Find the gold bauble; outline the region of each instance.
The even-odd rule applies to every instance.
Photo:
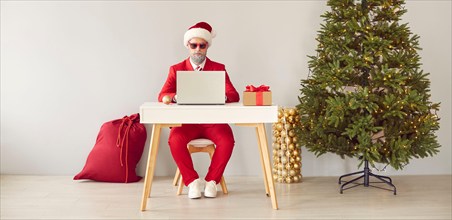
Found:
[[[273,179],[276,181],[278,179],[278,175],[274,174],[276,175],[273,175]]]
[[[292,138],[288,137],[285,138],[285,143],[288,144],[292,144]]]
[[[281,164],[286,164],[288,161],[286,157],[281,157]]]
[[[294,121],[294,117],[293,116],[289,116],[287,121],[290,123],[293,123]]]
[[[292,152],[289,150],[288,149],[285,153],[285,156],[289,157],[290,155],[291,157]]]
[[[293,155],[298,156],[299,154],[299,152],[296,148],[293,152]]]
[[[164,95],[166,96],[162,97],[162,101],[163,103],[168,105],[169,104],[171,103],[172,99],[170,95]]]
[[[300,167],[298,163],[294,163],[293,165],[294,169],[296,169],[300,168]]]
[[[283,169],[285,170],[282,170],[281,175],[284,177],[286,177],[288,174],[287,170]]]
[[[287,123],[284,125],[284,127],[286,130],[290,130],[293,126],[291,124]]]
[[[286,119],[290,116],[288,112],[284,112],[284,118],[286,118]]]
[[[292,143],[288,145],[288,149],[290,150],[294,150],[295,149],[295,145]]]
[[[290,138],[291,137],[294,137],[295,135],[295,134],[294,130],[289,130],[288,134]]]
[[[294,115],[296,114],[296,110],[292,108],[288,110],[290,111],[288,113],[293,116]]]
[[[294,182],[299,182],[299,180],[298,176],[294,176],[293,178]]]
[[[296,176],[296,174],[295,170],[291,169],[290,171],[289,169],[289,175],[292,176]]]
[[[286,177],[285,179],[286,183],[292,183],[292,181],[291,177]]]
[[[298,156],[294,159],[297,161],[301,161],[301,157],[299,156]]]
[[[279,145],[281,146],[280,149],[285,150],[287,149],[287,145],[283,143],[284,144]]]
[[[291,162],[289,163],[295,163],[296,162],[295,158],[291,157],[290,157],[289,161]]]
[[[286,171],[287,170],[291,170],[292,169],[292,165],[289,163],[288,162],[285,166]]]
[[[287,135],[286,131],[284,130],[283,129],[280,133],[280,136],[283,138],[285,138]]]
[[[283,126],[282,123],[276,123],[276,130],[278,131],[282,131],[283,130]]]

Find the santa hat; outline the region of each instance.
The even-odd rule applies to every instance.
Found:
[[[212,40],[216,35],[215,31],[213,31],[211,26],[208,23],[204,22],[200,22],[192,26],[188,29],[184,35],[184,46],[188,48],[188,41],[196,37],[201,38],[208,42],[208,46],[209,48],[212,44]]]

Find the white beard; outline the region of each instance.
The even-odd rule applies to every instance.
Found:
[[[196,64],[198,65],[202,63],[205,60],[206,56],[206,55],[198,53],[199,54],[191,54],[190,57],[191,61]]]

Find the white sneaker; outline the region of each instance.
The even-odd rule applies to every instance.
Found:
[[[215,198],[217,194],[217,186],[216,182],[212,180],[213,181],[210,181],[206,182],[206,184],[204,192],[204,196],[210,198]]]
[[[188,196],[190,199],[196,199],[201,198],[202,185],[202,181],[200,179],[196,179],[188,185],[189,189]]]

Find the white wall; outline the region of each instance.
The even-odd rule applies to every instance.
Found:
[[[249,84],[259,85],[264,84],[270,85],[273,92],[274,103],[281,106],[296,106],[301,80],[307,77],[307,55],[313,55],[317,44],[315,38],[322,22],[320,15],[329,9],[324,1],[169,1],[1,1],[1,174],[74,175],[81,170],[92,147],[100,127],[104,122],[137,112],[143,102],[155,100],[166,77],[169,66],[187,57],[187,52],[182,44],[183,34],[188,27],[199,21],[207,21],[216,29],[217,35],[208,54],[211,59],[224,63],[237,89],[241,91]],[[413,33],[420,35],[421,54],[424,72],[430,72],[432,101],[441,103],[441,128],[437,134],[442,147],[439,155],[421,160],[415,159],[402,171],[387,170],[388,175],[423,174],[451,174],[451,1],[408,1],[406,5],[408,12],[403,18],[409,25]],[[233,127],[236,138],[236,147],[225,175],[262,175],[254,129],[242,127]],[[357,170],[357,162],[353,159],[342,160],[337,155],[328,154],[318,158],[303,148],[303,165],[302,172],[304,176],[320,176],[339,175]],[[175,169],[166,141],[162,141],[158,157],[156,175],[172,175]],[[206,168],[207,160],[201,157],[196,165],[202,174]],[[138,172],[142,175],[148,148],[147,144],[145,152]],[[168,132],[162,134],[162,140],[166,140]]]

